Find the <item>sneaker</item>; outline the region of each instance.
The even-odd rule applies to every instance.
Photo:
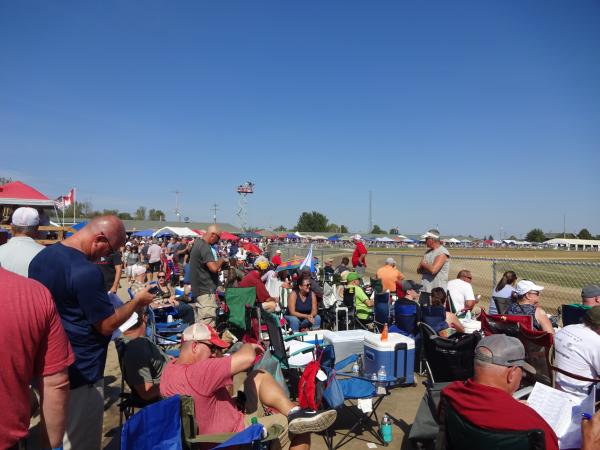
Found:
[[[288,416],[288,421],[289,433],[297,435],[299,434],[320,432],[329,428],[335,421],[337,416],[337,410],[316,411],[299,409],[295,411],[291,411]]]

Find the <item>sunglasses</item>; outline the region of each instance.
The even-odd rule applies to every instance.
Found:
[[[164,275],[158,275],[158,279],[163,279],[167,277]]]

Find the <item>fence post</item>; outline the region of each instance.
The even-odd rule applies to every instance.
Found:
[[[493,260],[492,267],[493,274],[492,275],[492,281],[493,285],[492,290],[494,290],[497,284],[497,276],[496,271],[497,269],[495,260]]]

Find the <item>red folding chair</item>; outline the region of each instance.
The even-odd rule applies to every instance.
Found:
[[[533,319],[531,316],[523,315],[489,315],[482,310],[481,313],[480,318],[482,325],[481,329],[486,337],[493,334],[506,334],[506,335],[518,338],[519,332],[519,326],[532,330],[533,328]]]

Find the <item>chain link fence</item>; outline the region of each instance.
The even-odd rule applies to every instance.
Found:
[[[449,279],[455,278],[459,270],[469,270],[473,277],[472,283],[475,294],[481,294],[480,305],[487,310],[493,289],[505,271],[512,270],[517,274],[518,278],[531,280],[545,287],[541,297],[541,305],[549,313],[555,314],[560,305],[568,303],[577,303],[581,301],[581,288],[587,284],[600,284],[600,262],[523,259],[480,258],[457,256],[451,256]],[[367,253],[367,276],[373,276],[378,268],[384,265],[385,259],[391,257],[396,260],[398,269],[403,273],[406,279],[420,280],[421,276],[415,271],[424,254],[410,254],[398,252],[377,250]],[[334,258],[334,267],[340,263],[343,256],[351,257],[354,245],[345,247],[313,247],[313,256],[318,258],[322,268],[325,258]],[[306,245],[284,244],[273,244],[268,248],[271,255],[279,248],[283,260],[305,257],[309,249]]]

